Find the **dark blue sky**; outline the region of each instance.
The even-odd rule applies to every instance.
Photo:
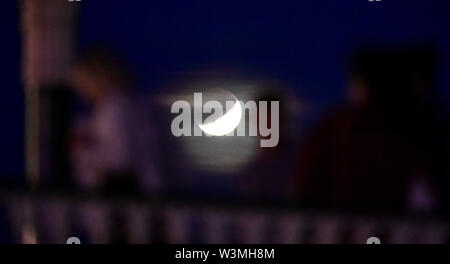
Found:
[[[433,0],[429,1],[402,1],[384,0],[378,4],[362,0],[248,1],[112,1],[84,1],[80,41],[82,47],[97,42],[106,42],[114,45],[124,52],[131,61],[140,75],[143,86],[151,88],[156,77],[163,76],[167,73],[224,64],[247,68],[284,80],[297,89],[299,95],[323,102],[332,102],[342,97],[345,78],[345,60],[350,52],[361,44],[370,43],[435,42],[445,50],[446,70],[449,70],[450,36],[449,32],[450,20],[450,1]],[[446,78],[446,84],[450,84],[450,79]]]
[[[81,49],[95,43],[108,43],[124,53],[138,74],[141,87],[148,89],[157,89],[157,83],[173,72],[206,68],[225,64],[251,70],[265,76],[278,78],[293,87],[298,95],[320,104],[330,104],[342,99],[345,85],[345,61],[350,52],[362,44],[377,43],[435,42],[442,51],[442,64],[440,68],[439,87],[448,105],[450,81],[450,1],[440,0],[411,0],[407,1],[387,0],[372,3],[365,0],[354,0],[338,1],[334,0],[256,1],[206,1],[84,0],[79,4],[83,5],[78,45]],[[0,52],[2,60],[0,81],[4,85],[0,115],[2,121],[0,174],[19,174],[23,169],[23,94],[20,82],[20,44],[17,5],[14,1],[5,1],[2,5],[0,20],[2,39]]]
[[[0,10],[0,34],[1,38],[0,47],[0,81],[2,93],[0,107],[1,132],[0,137],[0,176],[5,177],[14,177],[23,174],[24,160],[24,95],[20,80],[20,41],[18,17],[18,4],[14,1],[4,1]]]

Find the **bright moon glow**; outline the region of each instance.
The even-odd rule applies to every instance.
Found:
[[[236,129],[240,122],[242,115],[242,108],[240,103],[237,99],[233,106],[230,110],[220,117],[215,120],[215,121],[204,124],[198,124],[201,130],[203,130],[207,134],[213,136],[224,136],[230,133]]]

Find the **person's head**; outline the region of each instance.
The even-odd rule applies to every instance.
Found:
[[[426,93],[431,93],[433,83],[434,63],[432,48],[425,49],[421,47],[406,46],[402,47],[384,48],[367,48],[354,54],[351,61],[350,70],[350,78],[348,94],[349,100],[353,105],[366,105],[370,104],[375,105],[379,108],[393,109],[400,105],[410,104],[423,98]]]
[[[395,74],[392,68],[393,58],[386,51],[377,49],[366,49],[353,54],[351,59],[348,90],[347,94],[349,102],[353,105],[358,106],[365,106],[369,104],[376,104],[380,103],[378,99],[386,95],[385,92],[391,89],[387,89],[391,86],[391,82],[395,79],[393,75]]]
[[[72,69],[71,74],[71,79],[72,85],[77,93],[85,100],[94,104],[100,101],[111,93],[122,90],[129,90],[132,86],[132,80],[131,75],[123,60],[116,54],[103,48],[95,48],[88,51],[77,60]]]

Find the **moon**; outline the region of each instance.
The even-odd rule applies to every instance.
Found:
[[[227,112],[220,117],[213,121],[205,124],[198,124],[199,128],[207,134],[213,136],[224,136],[230,133],[236,129],[240,122],[242,117],[242,108],[241,104],[237,98],[233,95],[235,102],[232,108]]]

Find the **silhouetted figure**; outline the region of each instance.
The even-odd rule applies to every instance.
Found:
[[[435,69],[433,54],[425,50],[379,50],[366,50],[355,55],[352,61],[349,90],[349,105],[333,110],[318,126],[301,148],[302,152],[299,162],[295,185],[296,191],[302,202],[331,207],[345,207],[367,209],[412,209],[416,211],[429,211],[435,208],[440,199],[438,187],[442,181],[445,167],[444,143],[445,131],[437,118],[433,95]]]
[[[267,126],[272,127],[271,121],[272,119],[271,102],[279,102],[279,115],[275,117],[279,123],[279,141],[276,146],[268,148],[259,147],[254,160],[247,166],[239,176],[237,184],[239,189],[240,196],[251,199],[266,200],[284,200],[288,198],[289,192],[289,186],[292,179],[293,170],[291,164],[296,155],[292,155],[295,146],[290,145],[291,141],[287,123],[289,122],[288,116],[287,99],[282,95],[282,91],[274,90],[263,94],[256,100],[257,102],[264,101],[268,103]],[[258,109],[258,122],[257,126],[259,127],[260,118]],[[269,137],[261,137],[265,139]]]

